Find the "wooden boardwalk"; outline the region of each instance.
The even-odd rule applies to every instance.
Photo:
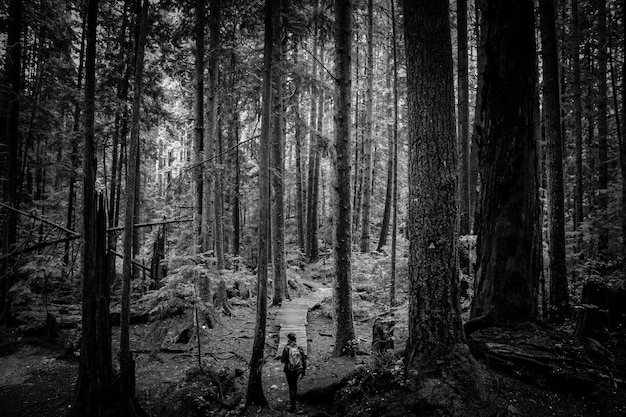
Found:
[[[298,345],[302,347],[307,354],[307,314],[308,310],[324,298],[332,295],[332,288],[328,287],[320,286],[316,283],[309,283],[315,290],[301,297],[283,303],[280,308],[275,317],[275,324],[280,327],[279,334],[278,347],[276,357],[279,358],[287,342],[287,334],[291,332],[296,334]]]

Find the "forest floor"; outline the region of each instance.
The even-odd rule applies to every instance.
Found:
[[[136,361],[136,395],[150,416],[168,417],[202,415],[235,416],[287,416],[289,406],[287,385],[277,353],[279,328],[275,318],[279,307],[269,307],[266,350],[266,364],[263,370],[263,386],[271,408],[243,407],[241,399],[244,394],[248,376],[247,369],[252,347],[255,323],[255,298],[246,300],[232,299],[232,316],[222,316],[215,328],[206,330],[207,336],[201,347],[202,375],[198,371],[198,352],[192,340],[178,348],[155,348],[153,336],[160,323],[150,322],[131,326],[131,345]],[[65,415],[71,404],[78,367],[77,358],[64,356],[68,340],[74,337],[69,330],[63,330],[57,342],[48,343],[34,337],[26,337],[16,328],[0,328],[0,414],[4,417],[53,417]],[[332,299],[326,296],[309,311],[307,331],[309,360],[307,376],[298,383],[300,392],[312,392],[339,382],[357,368],[373,373],[374,361],[370,354],[373,319],[385,309],[375,301],[381,289],[368,282],[360,282],[358,275],[355,280],[355,327],[360,354],[353,358],[333,358]],[[501,374],[493,373],[496,383],[490,389],[487,401],[467,408],[466,416],[626,416],[626,391],[589,392],[587,396],[560,393]],[[407,390],[390,388],[393,384],[386,382],[363,384],[356,378],[344,381],[344,392],[335,399],[328,397],[298,404],[298,415],[321,417],[326,416],[362,416],[445,415],[436,410],[410,410],[406,408]],[[406,338],[406,319],[402,319],[404,304],[397,313],[396,343],[387,364],[390,369],[400,369],[399,360]],[[314,283],[313,287],[331,288],[331,281],[327,275],[304,273],[293,278],[297,282],[306,279]],[[211,390],[218,392],[219,401],[208,403],[200,397]],[[119,337],[119,327],[113,327],[114,356]],[[194,404],[182,405],[181,392],[195,400]],[[311,291],[310,287],[298,285],[298,293],[303,295]]]

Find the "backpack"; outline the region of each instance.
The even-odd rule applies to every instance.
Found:
[[[290,371],[294,371],[302,369],[302,355],[299,348],[296,346],[288,346],[289,351],[288,360],[288,368]]]

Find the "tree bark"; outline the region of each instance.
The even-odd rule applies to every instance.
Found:
[[[478,139],[480,146],[481,203],[478,235],[475,292],[471,317],[491,315],[494,321],[520,321],[536,318],[538,313],[538,287],[541,270],[541,236],[537,164],[537,140],[535,136],[534,103],[536,95],[536,65],[533,2],[529,0],[507,3],[494,0],[486,0],[482,6],[481,46],[486,53],[482,102],[480,110],[483,125],[482,134]]]
[[[564,319],[568,309],[569,301],[565,252],[565,227],[563,169],[563,147],[559,82],[557,39],[555,21],[555,7],[554,0],[539,0],[543,71],[543,105],[545,117],[545,133],[547,137],[547,142],[548,214],[548,237],[550,268],[550,320],[560,321]]]
[[[316,262],[319,258],[318,227],[318,214],[319,167],[317,163],[319,159],[319,139],[315,129],[316,124],[318,117],[317,110],[318,96],[323,93],[317,89],[319,88],[312,83],[311,88],[310,103],[311,101],[310,120],[309,147],[308,176],[307,197],[307,254],[309,263]],[[314,80],[317,76],[317,67],[318,33],[317,22],[314,30],[312,72],[312,77]],[[317,8],[317,2],[315,7]]]
[[[298,245],[303,254],[306,250],[305,241],[305,227],[304,223],[305,219],[304,204],[303,174],[302,171],[302,144],[304,139],[300,109],[301,94],[302,82],[301,77],[297,76],[295,82],[294,102],[293,103],[295,115],[295,125],[294,127],[296,176],[296,216],[298,239]],[[294,65],[298,65],[298,50],[296,46],[294,53]]]
[[[284,184],[284,161],[285,133],[284,124],[285,110],[283,98],[283,64],[284,56],[282,48],[282,0],[276,0],[275,5],[278,9],[274,10],[273,29],[273,42],[272,73],[273,95],[272,101],[273,107],[272,117],[273,121],[271,136],[271,176],[273,193],[271,214],[272,218],[272,247],[274,283],[273,305],[280,305],[287,296],[287,282],[285,264]]]
[[[136,235],[134,229],[137,194],[137,189],[140,137],[140,112],[143,81],[145,47],[148,28],[147,27],[149,0],[143,0],[138,11],[138,19],[139,27],[134,64],[133,89],[133,98],[131,118],[131,125],[130,146],[128,158],[129,164],[127,173],[123,247],[124,251],[122,291],[120,322],[120,367],[121,389],[121,406],[125,413],[134,414],[134,407],[133,403],[135,379],[134,368],[134,363],[130,349],[130,287],[132,275],[133,241]]]
[[[350,178],[350,149],[351,127],[350,123],[351,77],[352,11],[352,0],[335,0],[335,42],[336,81],[335,146],[337,157],[337,161],[335,165],[336,186],[336,241],[334,253],[336,278],[334,283],[335,329],[335,344],[333,352],[333,356],[354,355],[355,330],[353,320],[352,297],[351,256],[351,230],[350,219],[351,213]]]
[[[209,150],[209,157],[214,158],[213,167],[213,174],[206,177],[204,181],[212,181],[213,204],[213,224],[214,244],[217,270],[221,270],[225,268],[224,249],[224,242],[222,208],[222,196],[223,192],[222,173],[221,154],[219,120],[219,62],[221,58],[220,47],[220,22],[221,4],[220,0],[215,0],[210,3],[210,56],[208,68],[209,85],[208,90],[208,135],[205,139],[205,150]],[[205,165],[205,172],[209,173],[209,167]],[[210,246],[204,245],[207,250]]]
[[[457,107],[458,111],[458,136],[460,160],[459,166],[460,232],[461,235],[466,235],[470,233],[470,150],[469,123],[469,88],[468,55],[467,12],[467,0],[457,0],[457,49],[458,57],[457,62],[458,103]]]
[[[365,68],[366,72],[365,125],[365,131],[362,160],[363,158],[363,192],[360,245],[361,254],[369,252],[370,240],[370,211],[372,192],[372,143],[373,121],[373,72],[374,68],[373,49],[373,0],[368,0],[367,33],[367,51],[366,64]]]
[[[110,401],[112,377],[113,373],[111,359],[111,338],[109,318],[109,284],[107,278],[104,202],[101,196],[98,202],[101,215],[97,214],[95,190],[96,174],[95,143],[95,96],[96,86],[95,71],[98,0],[90,0],[87,4],[87,25],[85,66],[84,115],[85,133],[83,151],[83,259],[82,270],[83,274],[81,336],[79,371],[74,393],[73,403],[68,416],[102,416],[113,411]]]
[[[599,233],[598,242],[598,250],[600,255],[608,257],[609,245],[608,218],[608,113],[607,78],[607,9],[605,0],[596,0],[598,11],[598,20],[597,24],[598,38],[597,70],[598,90],[597,104],[598,140],[598,176],[597,199],[599,215],[596,224]]]
[[[575,143],[575,164],[576,168],[575,181],[574,208],[575,215],[573,225],[574,230],[578,230],[579,225],[584,220],[583,202],[584,196],[583,191],[583,149],[582,126],[581,74],[580,63],[580,41],[578,0],[572,0],[572,12],[572,64],[573,80],[572,80],[574,112],[573,119],[573,132]]]
[[[203,161],[204,157],[203,153],[204,149],[204,49],[205,11],[204,0],[196,0],[195,9],[195,104],[194,137],[194,168],[193,173],[195,189],[194,232],[194,244],[199,251],[203,244],[202,224],[203,214],[203,209],[206,210],[203,206],[203,174],[204,166]]]
[[[448,1],[415,1],[405,0],[404,5],[407,70],[407,87],[409,140],[409,226],[410,230],[409,263],[409,333],[405,356],[406,369],[434,369],[440,359],[448,356],[465,341],[461,323],[458,285],[457,224],[458,219],[457,184],[457,147],[455,129],[453,61],[449,22]]]
[[[390,0],[391,19],[392,29],[393,67],[393,104],[394,110],[393,143],[393,158],[394,162],[393,183],[393,200],[392,204],[393,208],[391,253],[390,294],[390,306],[393,307],[396,303],[396,268],[397,246],[397,234],[398,190],[398,115],[398,67],[397,54],[395,0]]]
[[[270,178],[269,173],[272,100],[272,68],[273,46],[273,22],[276,10],[280,10],[279,0],[266,0],[265,5],[264,67],[263,82],[263,99],[261,136],[259,146],[259,198],[258,229],[257,298],[255,331],[246,398],[246,406],[253,404],[264,407],[269,406],[263,390],[262,381],[267,315],[267,301],[268,255],[267,250],[269,234],[270,196]]]

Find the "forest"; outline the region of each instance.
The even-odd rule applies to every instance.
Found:
[[[626,46],[624,1],[617,0],[29,0],[0,1],[0,415],[7,417],[149,416],[154,417],[237,416],[580,416],[626,416]],[[295,339],[307,361],[294,394],[283,349]]]

